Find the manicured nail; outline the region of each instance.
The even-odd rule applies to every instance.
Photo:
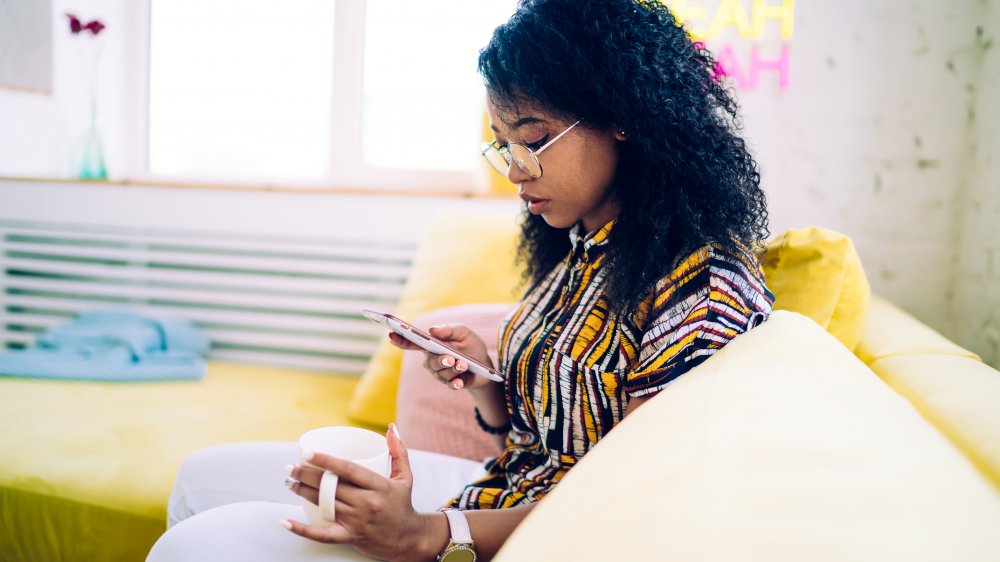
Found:
[[[284,481],[285,486],[290,489],[298,482],[296,480],[290,477],[286,477]]]
[[[451,388],[454,390],[460,390],[464,387],[464,383],[461,379],[457,379],[451,383]]]
[[[279,525],[288,530],[292,530],[292,525],[290,521],[288,520],[279,520],[278,523]]]
[[[454,369],[458,372],[464,372],[467,368],[467,366],[463,363],[458,363]]]
[[[401,441],[401,438],[399,433],[398,428],[395,423],[390,423],[390,428],[397,440]]]
[[[295,469],[295,465],[289,464],[283,468],[283,471],[285,475],[290,477],[291,476],[294,469]]]
[[[442,358],[441,362],[444,367],[451,367],[453,364],[453,359],[450,357],[446,357]]]
[[[313,452],[309,450],[302,450],[301,453],[301,457],[304,461],[308,461],[312,460],[314,456],[314,452]]]

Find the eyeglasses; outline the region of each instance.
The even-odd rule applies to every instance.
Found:
[[[544,145],[534,151],[524,145],[517,143],[510,143],[502,147],[497,147],[495,141],[482,143],[481,153],[490,165],[501,175],[507,176],[509,172],[512,161],[525,173],[535,180],[542,176],[542,168],[538,159],[539,155],[582,121],[580,119]]]

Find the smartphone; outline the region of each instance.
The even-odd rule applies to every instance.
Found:
[[[401,320],[393,315],[369,309],[362,309],[363,316],[373,321],[380,323],[407,340],[432,353],[452,356],[465,362],[468,366],[471,373],[482,376],[497,382],[503,382],[503,378],[498,371],[477,360],[470,357],[438,339],[408,323]]]

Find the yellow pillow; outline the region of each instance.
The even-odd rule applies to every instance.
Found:
[[[914,407],[950,439],[1000,488],[1000,409],[996,406],[1000,395],[1000,373],[976,359],[948,354],[919,353],[890,356],[873,362],[869,367],[897,392],[910,400]]]
[[[886,386],[836,340],[802,315],[778,310],[766,323],[735,339],[691,373],[685,374],[623,421],[598,443],[529,514],[497,555],[496,561],[549,560],[599,561],[612,560],[747,560],[792,561],[897,560],[918,561],[995,559],[1000,547],[1000,496],[970,462],[901,397]]]
[[[791,229],[771,241],[766,248],[762,263],[767,284],[776,297],[773,309],[795,311],[811,318],[842,342],[852,352],[857,345],[866,315],[871,293],[860,259],[849,237],[833,231],[817,227]]]
[[[519,298],[520,273],[513,263],[520,230],[513,214],[476,214],[459,216],[448,215],[434,221],[419,248],[395,315],[412,322],[418,316],[431,310],[455,305],[490,302],[514,302]],[[382,428],[394,420],[397,392],[403,352],[385,340],[376,351],[355,389],[347,414],[355,422]]]

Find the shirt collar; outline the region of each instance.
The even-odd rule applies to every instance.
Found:
[[[582,222],[578,223],[571,228],[569,232],[570,241],[573,248],[573,256],[579,256],[585,262],[598,255],[606,249],[610,233],[617,219],[612,219],[602,227],[589,233],[584,233]]]

